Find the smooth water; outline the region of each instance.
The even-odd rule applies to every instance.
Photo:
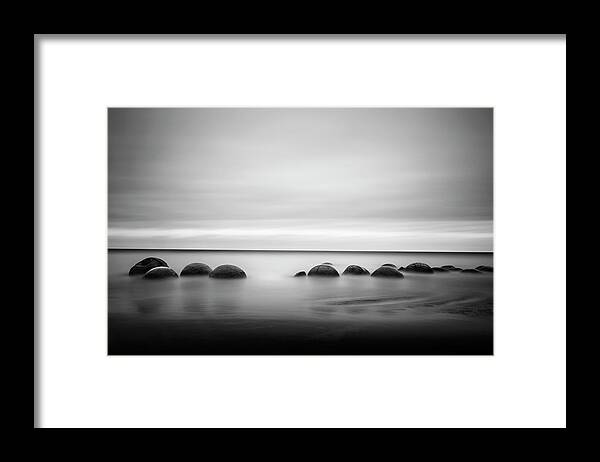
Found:
[[[403,279],[385,279],[366,276],[342,276],[338,278],[292,277],[296,272],[324,262],[331,262],[341,274],[350,263],[364,266],[371,272],[385,262],[404,267],[413,262],[423,262],[433,266],[449,264],[464,268],[473,268],[479,265],[493,265],[493,253],[334,252],[110,250],[108,254],[108,354],[493,354],[493,273],[467,274],[458,272],[427,274],[406,273]],[[129,268],[148,255],[163,258],[178,274],[187,263],[202,262],[214,267],[229,263],[241,267],[249,277],[241,280],[219,280],[206,277],[188,277],[164,280],[150,280],[128,276]]]

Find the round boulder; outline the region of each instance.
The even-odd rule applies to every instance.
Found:
[[[339,277],[339,273],[333,266],[326,264],[323,264],[312,267],[308,273],[308,276],[333,277]]]
[[[213,270],[209,266],[203,263],[191,263],[184,267],[180,274],[182,276],[207,276]]]
[[[477,269],[477,270],[485,272],[493,272],[493,268],[494,267],[485,265],[481,265],[475,268]]]
[[[225,264],[216,267],[210,272],[209,277],[213,278],[222,279],[229,279],[246,278],[246,273],[240,268],[234,265]]]
[[[433,272],[432,268],[428,265],[424,263],[416,262],[418,263],[413,263],[408,265],[405,269],[405,271],[409,272],[424,273],[429,273],[429,274],[433,273]]]
[[[435,272],[449,272],[449,269],[441,267],[434,267],[431,269]]]
[[[343,271],[342,275],[369,275],[370,273],[364,268],[357,265],[350,265]]]
[[[140,261],[135,264],[129,271],[129,276],[138,275],[143,275],[153,268],[160,267],[168,267],[168,264],[163,260],[159,258],[155,257],[147,257]]]
[[[462,269],[461,271],[462,273],[477,274],[482,274],[476,269]]]
[[[373,277],[398,278],[402,278],[404,277],[402,273],[401,273],[395,268],[388,266],[382,266],[377,269],[370,275]]]
[[[304,271],[300,271],[298,272],[293,276],[296,277],[302,277],[306,276],[306,272]]]
[[[387,263],[380,266],[387,267],[397,268],[397,266],[393,264],[389,263]]]
[[[178,278],[177,274],[172,268],[166,267],[154,267],[144,274],[143,278],[148,279],[157,279],[174,278]]]

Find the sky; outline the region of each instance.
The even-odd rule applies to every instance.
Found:
[[[357,250],[492,251],[493,186],[493,109],[485,108],[109,108],[108,113],[108,248],[290,249]]]

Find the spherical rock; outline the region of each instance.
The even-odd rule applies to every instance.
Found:
[[[475,268],[477,269],[477,270],[485,272],[493,272],[493,268],[494,267],[485,265],[481,265]]]
[[[168,267],[168,264],[163,260],[159,258],[155,257],[147,257],[140,261],[135,264],[129,271],[129,276],[138,275],[143,275],[153,268],[158,267]]]
[[[234,265],[227,264],[218,266],[211,271],[209,275],[210,278],[225,279],[231,279],[246,278],[246,273],[240,268]]]
[[[306,272],[304,271],[300,271],[295,274],[294,273],[294,277],[301,277],[306,276]]]
[[[402,278],[404,277],[402,273],[401,273],[395,268],[388,266],[382,266],[377,269],[371,274],[372,277],[376,277],[397,278]]]
[[[143,278],[148,279],[157,279],[174,278],[178,278],[177,274],[172,268],[166,267],[154,267],[144,274]]]
[[[308,276],[333,277],[339,277],[339,273],[334,267],[327,264],[323,264],[312,267],[308,273]]]
[[[343,272],[342,274],[347,275],[369,275],[370,273],[364,268],[357,265],[349,265]]]
[[[433,273],[433,272],[432,268],[428,265],[424,263],[416,262],[418,263],[413,263],[408,265],[405,269],[406,272],[429,273],[429,274]]]
[[[180,274],[182,276],[207,276],[213,270],[209,266],[203,263],[191,263],[184,267]]]

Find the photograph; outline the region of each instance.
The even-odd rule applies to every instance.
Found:
[[[108,174],[107,355],[494,355],[493,202],[493,107],[111,107],[107,108]]]

